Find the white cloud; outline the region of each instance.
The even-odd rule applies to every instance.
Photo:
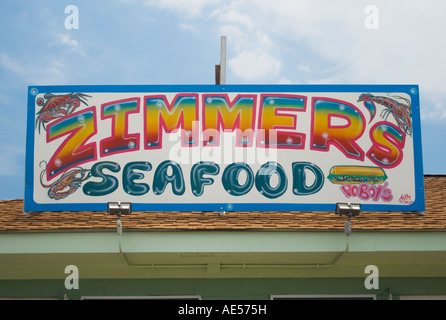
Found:
[[[436,93],[430,94],[423,94],[422,97],[427,96],[421,100],[427,103],[422,103],[420,107],[421,119],[423,120],[427,120],[431,122],[444,122],[446,119],[446,103],[443,97]]]
[[[222,34],[227,36],[229,54],[233,56],[228,65],[232,73],[227,80],[240,81],[255,81],[303,83],[419,84],[423,103],[431,105],[430,110],[423,113],[423,118],[431,120],[445,119],[446,109],[446,102],[444,98],[444,77],[446,70],[444,55],[446,48],[446,38],[440,36],[440,30],[446,30],[446,20],[442,15],[446,8],[446,3],[430,0],[423,2],[413,0],[405,1],[375,1],[379,16],[378,29],[367,29],[364,23],[370,13],[364,12],[369,3],[364,2],[343,0],[338,1],[253,0],[249,1],[229,1],[225,6],[214,9],[213,16],[217,16]]]
[[[185,23],[180,23],[179,26],[180,29],[183,30],[196,33],[197,32],[200,30],[195,26],[191,24]]]
[[[167,11],[174,15],[173,21],[180,29],[199,33],[205,37],[214,37],[216,32],[227,37],[228,83],[250,82],[283,83],[382,83],[419,84],[425,102],[437,106],[425,114],[426,119],[433,119],[435,115],[441,115],[446,108],[443,96],[443,82],[446,66],[443,62],[446,46],[446,38],[441,36],[441,30],[446,30],[446,20],[441,16],[446,8],[446,3],[434,0],[419,1],[415,0],[372,1],[379,11],[379,25],[377,30],[369,30],[364,25],[367,15],[365,8],[372,3],[365,1],[341,0],[334,1],[282,0],[120,0],[124,3],[144,5],[149,16],[154,14],[154,8]],[[53,44],[69,52],[68,56],[45,60],[45,73],[54,79],[63,79],[64,67],[69,68],[69,54],[83,54],[82,44],[73,33],[52,34]],[[24,63],[12,55],[1,55],[0,62],[2,67],[18,74],[30,74],[29,69],[36,70],[31,63]]]
[[[66,65],[56,59],[46,59],[37,64],[33,60],[21,59],[20,57],[14,58],[7,54],[3,53],[0,56],[0,67],[7,70],[26,83],[43,85],[48,84],[63,83],[67,81],[66,72]]]
[[[281,69],[281,63],[271,55],[269,53],[258,50],[251,51],[243,51],[237,54],[235,58],[230,59],[228,64],[234,75],[241,79],[255,83],[266,82],[271,78],[275,78],[279,73]]]
[[[59,34],[57,37],[59,43],[67,47],[73,52],[80,54],[83,56],[85,56],[85,54],[81,49],[78,41],[71,38],[70,35],[66,34]]]
[[[66,34],[51,34],[53,41],[47,44],[48,51],[45,55],[35,56],[26,54],[14,55],[10,53],[0,53],[0,67],[10,72],[23,81],[29,84],[37,84],[41,85],[50,84],[64,84],[70,81],[70,74],[73,70],[72,65],[67,63],[74,55],[76,58],[80,56],[86,58],[85,54],[81,49],[78,41]],[[60,49],[66,51],[61,54]]]
[[[378,83],[419,84],[421,90],[430,96],[434,95],[439,98],[431,98],[432,104],[442,98],[444,75],[446,71],[446,63],[443,62],[446,49],[446,38],[441,36],[441,31],[446,29],[446,21],[443,17],[443,13],[446,9],[446,3],[435,0],[427,0],[422,2],[415,0],[395,0],[391,1],[377,0],[372,2],[345,0],[330,1],[288,0],[145,0],[145,5],[172,12],[177,15],[180,27],[184,29],[196,30],[201,27],[207,28],[211,26],[227,37],[229,82],[266,81],[272,83],[286,82],[299,83]],[[366,29],[365,22],[372,13],[365,10],[372,3],[379,19],[378,29]],[[446,102],[435,109],[446,110]]]
[[[223,25],[237,25],[241,27],[245,31],[250,31],[256,26],[253,20],[248,14],[240,12],[239,3],[235,2],[227,6],[217,8],[210,14],[209,19],[216,18]]]
[[[198,17],[202,12],[204,8],[216,5],[223,2],[222,0],[147,0],[143,3],[147,6],[155,7],[161,9],[171,10],[175,12],[186,16],[187,17]]]

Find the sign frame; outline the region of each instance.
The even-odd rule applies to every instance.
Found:
[[[424,180],[422,157],[422,147],[419,90],[418,85],[79,85],[74,86],[62,85],[58,86],[28,86],[28,104],[26,158],[25,173],[25,191],[24,212],[43,211],[107,211],[107,203],[38,203],[34,198],[35,174],[35,136],[37,127],[36,116],[36,96],[40,93],[49,92],[53,94],[72,92],[93,93],[138,93],[142,94],[159,93],[213,93],[217,94],[238,93],[272,94],[277,93],[290,93],[295,94],[304,93],[353,93],[376,92],[391,92],[404,93],[410,96],[412,111],[413,139],[413,152],[415,200],[409,204],[403,204],[361,203],[361,211],[409,211],[420,212],[425,211]],[[334,211],[336,207],[336,202],[328,203],[257,203],[253,202],[239,203],[218,202],[212,203],[181,203],[180,197],[176,203],[150,203],[132,202],[132,211]],[[347,202],[356,203],[355,199],[347,200],[341,198],[339,202]],[[119,201],[128,202],[128,200],[114,199]],[[328,174],[323,179],[327,179]]]

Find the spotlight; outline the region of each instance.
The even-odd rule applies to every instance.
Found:
[[[122,234],[122,229],[121,214],[128,215],[131,213],[131,203],[126,202],[120,203],[122,202],[108,202],[107,205],[107,212],[111,215],[116,215],[117,219],[117,233],[120,238]]]
[[[131,212],[131,203],[127,202],[111,202],[107,203],[107,212],[111,215],[115,215],[119,216],[123,214],[126,215],[130,214]]]
[[[336,203],[336,208],[335,213],[341,215],[345,215],[350,216],[350,217],[359,215],[360,211],[360,204],[340,203]]]

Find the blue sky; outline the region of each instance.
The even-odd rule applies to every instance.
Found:
[[[214,84],[214,65],[220,61],[220,36],[227,36],[227,84],[416,84],[420,85],[424,173],[429,174],[446,174],[446,145],[443,139],[443,131],[446,126],[446,103],[444,84],[446,39],[443,35],[446,25],[443,14],[446,10],[446,2],[436,0],[418,1],[408,0],[374,1],[350,0],[346,1],[314,0],[310,1],[282,0],[97,0],[81,1],[67,0],[1,0],[0,5],[0,135],[0,199],[23,198],[24,186],[27,89],[29,85],[109,85],[154,84]],[[68,16],[64,9],[71,4],[78,8],[79,29],[67,29],[64,24]],[[372,11],[379,20],[370,20]],[[372,4],[374,11],[366,10]]]

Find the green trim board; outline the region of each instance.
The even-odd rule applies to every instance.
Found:
[[[119,240],[124,251],[129,253],[148,252],[190,252],[192,247],[194,252],[338,252],[344,250],[347,238],[342,231],[318,232],[265,231],[172,231],[134,232],[124,231],[120,238],[116,232],[64,232],[0,233],[0,254],[64,253],[115,253],[119,251],[118,244]],[[446,250],[446,232],[421,232],[417,231],[407,232],[368,232],[356,231],[350,237],[349,251],[375,252],[380,251],[441,251]]]
[[[446,232],[355,232],[348,238],[341,232],[215,232],[125,232],[121,237],[112,232],[82,233],[54,233],[0,234],[0,279],[63,279],[67,276],[64,272],[66,265],[76,265],[82,279],[161,278],[283,278],[364,277],[367,265],[377,265],[381,277],[446,277]]]

